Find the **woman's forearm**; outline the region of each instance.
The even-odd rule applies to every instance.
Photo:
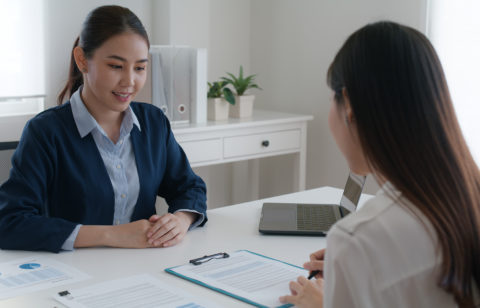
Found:
[[[77,236],[74,243],[74,247],[78,248],[83,247],[108,246],[111,246],[112,238],[112,230],[113,226],[93,225],[82,225],[80,228]]]
[[[88,247],[103,246],[127,248],[141,248],[150,247],[147,241],[147,232],[151,225],[151,223],[147,220],[143,219],[137,221],[125,224],[112,226],[90,225],[82,225],[74,243],[74,247]]]

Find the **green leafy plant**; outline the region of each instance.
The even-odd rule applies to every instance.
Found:
[[[228,83],[227,81],[216,81],[212,83],[208,82],[208,85],[209,89],[207,95],[208,98],[219,98],[224,97],[230,104],[234,105],[235,101],[235,100],[234,96],[231,90],[227,87]]]
[[[245,77],[243,75],[243,68],[244,67],[240,66],[239,74],[238,77],[232,74],[227,72],[227,75],[231,78],[224,77],[220,78],[224,81],[233,86],[238,96],[244,95],[244,94],[248,89],[255,88],[262,90],[261,89],[258,85],[254,83],[254,78],[255,80],[256,75],[252,75]]]

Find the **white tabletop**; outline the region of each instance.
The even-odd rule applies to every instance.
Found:
[[[64,307],[52,298],[55,293],[67,289],[81,288],[99,282],[145,273],[151,274],[175,287],[180,288],[199,298],[205,298],[224,307],[252,307],[247,304],[164,272],[165,268],[187,263],[191,259],[219,252],[232,252],[241,249],[245,249],[300,266],[307,260],[311,252],[325,247],[326,242],[324,237],[307,236],[295,236],[263,235],[258,232],[258,226],[262,204],[266,201],[274,202],[321,203],[338,203],[341,197],[342,190],[329,187],[323,187],[311,190],[209,210],[207,214],[209,219],[205,226],[189,232],[183,242],[173,247],[152,249],[85,248],[57,254],[42,252],[14,251],[0,251],[0,262],[12,261],[18,258],[40,255],[49,257],[74,267],[90,275],[92,279],[77,283],[36,292],[6,300],[0,302],[0,307]],[[360,204],[370,197],[362,195]]]

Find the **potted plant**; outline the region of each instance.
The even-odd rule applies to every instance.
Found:
[[[226,73],[229,77],[222,77],[221,79],[229,84],[231,84],[236,91],[235,102],[230,109],[230,116],[235,118],[239,118],[250,117],[253,111],[253,104],[255,97],[254,95],[245,95],[245,92],[249,89],[254,88],[261,89],[258,85],[254,83],[255,75],[251,75],[246,77],[243,76],[243,68],[241,65],[238,77],[230,73]]]
[[[229,113],[229,104],[234,104],[235,100],[234,96],[231,90],[225,85],[229,84],[225,81],[216,81],[212,83],[208,82],[208,87],[209,89],[207,94],[208,102],[208,119],[214,121],[227,120]]]

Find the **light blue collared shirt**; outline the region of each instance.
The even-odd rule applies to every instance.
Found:
[[[74,119],[81,138],[85,137],[91,133],[102,158],[113,187],[115,202],[113,224],[116,225],[129,223],[138,198],[140,187],[135,157],[130,137],[130,133],[134,124],[141,132],[141,128],[137,118],[130,106],[125,111],[120,130],[120,136],[116,144],[113,143],[103,129],[89,112],[82,101],[80,93],[82,88],[81,86],[71,97],[70,102]],[[81,225],[79,223],[61,247],[64,250],[72,250]],[[204,221],[203,215],[195,211],[185,210],[199,214],[199,218],[191,225],[189,229],[193,229]]]
[[[103,129],[89,112],[82,101],[80,93],[81,88],[73,94],[70,100],[73,116],[81,138],[85,137],[91,133],[103,160],[113,187],[115,203],[113,225],[129,223],[138,197],[140,186],[135,158],[130,138],[130,132],[135,124],[140,131],[141,128],[137,118],[130,107],[125,110],[124,117],[121,125],[119,138],[116,144],[113,143]],[[73,245],[77,236],[81,225],[77,225],[73,232],[67,239],[62,247],[65,250],[73,250]]]

